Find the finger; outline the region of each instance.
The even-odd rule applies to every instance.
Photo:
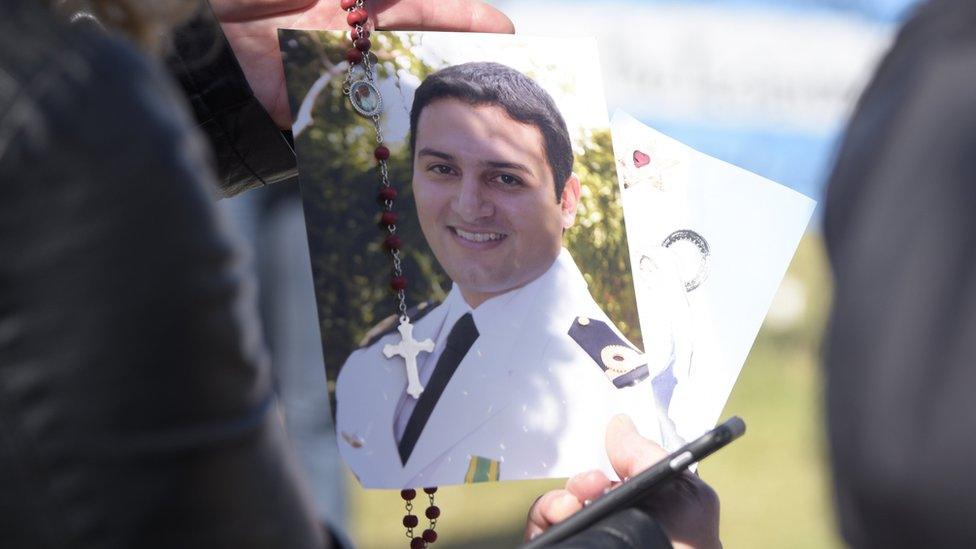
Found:
[[[582,502],[573,495],[564,489],[558,497],[553,498],[549,505],[542,509],[542,517],[551,525],[561,522],[580,510],[583,506]]]
[[[614,417],[609,423],[606,434],[606,447],[609,459],[615,471],[621,479],[629,478],[641,472],[667,456],[665,450],[652,441],[641,436],[628,416],[622,414]]]
[[[367,11],[377,14],[374,20],[378,29],[421,30],[472,32],[514,33],[514,25],[508,17],[495,8],[477,0],[442,0],[435,2],[427,0],[373,0],[367,2]]]
[[[603,472],[598,470],[578,474],[567,481],[566,490],[576,497],[578,501],[584,502],[591,501],[603,494],[605,490],[611,487],[611,482]]]
[[[528,539],[548,528],[552,523],[546,518],[549,513],[548,509],[552,506],[554,501],[569,493],[565,490],[553,490],[542,495],[534,502],[529,511],[525,538]]]
[[[542,529],[547,528],[550,524],[545,517],[545,509],[552,505],[553,500],[558,498],[565,494],[566,490],[554,490],[544,494],[535,501],[530,509],[528,516],[528,521],[530,525],[535,525]]]
[[[698,492],[705,483],[687,471],[683,472],[671,479],[656,486],[652,497],[646,498],[643,503],[646,508],[653,511],[666,509],[674,506],[679,502],[685,502],[697,500]]]
[[[686,470],[677,479],[678,489],[682,491],[687,497],[693,499],[697,504],[698,508],[707,509],[712,513],[717,514],[719,510],[720,504],[717,492],[696,474]]]
[[[539,526],[543,530],[554,524],[563,520],[581,508],[582,504],[577,498],[565,489],[549,491],[538,499],[529,512],[529,523]]]
[[[314,4],[314,0],[209,0],[210,7],[219,20],[223,21],[230,20],[246,20],[287,13],[307,8]],[[339,8],[337,0],[333,2],[336,12]]]
[[[535,524],[530,522],[527,526],[526,530],[524,534],[524,540],[528,541],[536,537],[545,531],[543,528]]]

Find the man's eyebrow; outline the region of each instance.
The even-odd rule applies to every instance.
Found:
[[[443,152],[427,147],[421,149],[418,153],[418,157],[427,156],[431,156],[442,159],[447,161],[451,161],[455,160],[453,156],[447,153]]]
[[[487,161],[483,163],[487,167],[497,169],[505,169],[517,171],[521,171],[531,176],[532,172],[527,166],[519,163],[503,161]]]

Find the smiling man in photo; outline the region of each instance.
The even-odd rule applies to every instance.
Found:
[[[572,145],[565,121],[549,94],[524,74],[500,64],[479,62],[448,67],[428,77],[415,92],[410,119],[410,144],[414,159],[412,187],[422,232],[438,262],[454,283],[443,303],[412,315],[415,340],[432,340],[433,350],[416,358],[423,390],[417,399],[406,392],[407,378],[402,357],[386,358],[383,349],[401,340],[396,330],[382,331],[351,355],[339,373],[336,390],[339,449],[364,486],[392,488],[498,480],[567,476],[591,467],[612,471],[603,450],[603,433],[611,417],[620,412],[630,412],[644,433],[661,441],[672,387],[667,352],[652,360],[625,339],[589,293],[585,279],[563,243],[563,233],[573,226],[581,194],[580,181],[574,173]]]

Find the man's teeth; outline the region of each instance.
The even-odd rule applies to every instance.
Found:
[[[497,240],[501,240],[505,235],[497,233],[479,233],[469,232],[456,228],[455,227],[455,232],[463,239],[475,242],[484,242]]]

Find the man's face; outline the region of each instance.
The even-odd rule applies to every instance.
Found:
[[[579,193],[579,184],[574,175],[568,182],[560,201],[556,200],[552,173],[546,159],[543,136],[537,127],[512,120],[502,107],[489,105],[473,106],[455,99],[439,99],[427,105],[420,114],[416,129],[413,187],[421,228],[438,261],[459,288],[469,305],[475,307],[489,298],[519,287],[537,278],[552,265],[560,251],[562,232],[573,224]]]

